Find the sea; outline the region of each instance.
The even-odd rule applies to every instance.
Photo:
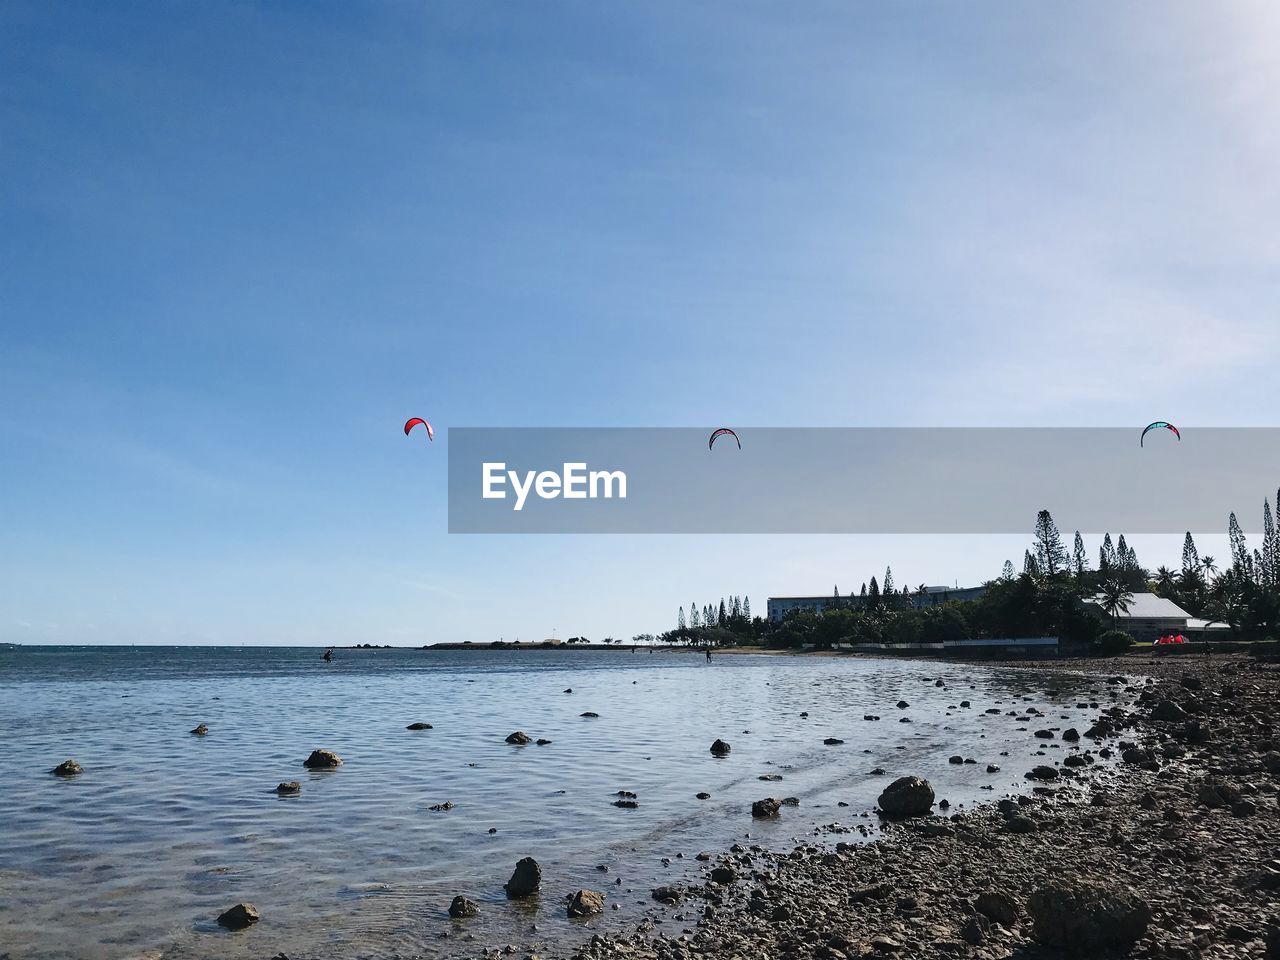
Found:
[[[1021,666],[842,657],[702,654],[679,651],[338,649],[330,663],[313,647],[20,647],[0,652],[0,958],[297,958],[471,957],[506,944],[560,947],[639,922],[655,887],[697,876],[699,851],[718,852],[737,842],[780,848],[876,837],[876,796],[898,775],[923,775],[954,812],[1027,788],[1026,769],[1064,756],[1062,741],[1035,739],[1034,729],[1083,728],[1123,690],[1090,677]],[[542,891],[529,901],[507,901],[502,886],[522,857],[534,857],[543,869]],[[605,915],[571,922],[564,898],[581,887],[606,893]],[[262,921],[242,932],[223,931],[215,918],[240,900],[256,905]],[[752,819],[751,802],[766,797],[798,799],[773,820]],[[332,771],[308,771],[302,763],[314,749],[333,749],[345,762]],[[455,894],[478,902],[479,916],[455,922],[446,913]],[[65,780],[49,771],[69,757],[85,769]],[[516,730],[551,743],[513,746],[505,738]],[[296,779],[303,785],[298,796],[278,797],[275,786]],[[717,737],[732,745],[724,758],[708,750]],[[635,795],[635,808],[618,807],[619,790]]]

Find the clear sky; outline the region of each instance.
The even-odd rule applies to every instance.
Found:
[[[447,426],[1142,425],[1274,425],[1280,306],[1280,8],[1273,3],[643,3],[396,2],[114,3],[6,0],[0,21],[0,641],[86,643],[395,643],[630,634],[673,626],[676,606],[741,592],[762,612],[766,595],[848,590],[891,563],[900,584],[980,581],[1023,552],[1022,538],[449,536],[446,531]],[[430,418],[440,432],[430,448],[399,433],[408,415]],[[1144,563],[1177,562],[1177,544],[1137,541]],[[1240,514],[1256,527],[1264,490]]]

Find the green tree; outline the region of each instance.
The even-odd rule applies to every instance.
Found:
[[[1122,578],[1114,577],[1101,582],[1098,600],[1102,610],[1111,617],[1113,626],[1118,626],[1118,619],[1121,613],[1125,613],[1130,609],[1133,599],[1133,592]]]
[[[1035,556],[1038,568],[1042,574],[1052,577],[1063,571],[1067,564],[1067,554],[1059,532],[1048,509],[1042,509],[1037,515],[1034,534],[1035,542]]]
[[[1099,560],[1099,572],[1104,575],[1118,566],[1116,551],[1112,541],[1111,535],[1108,531],[1104,536],[1100,549]]]
[[[1182,570],[1184,574],[1188,571],[1194,569],[1198,569],[1200,565],[1200,558],[1194,540],[1190,531],[1186,531],[1182,551]]]
[[[1076,576],[1081,577],[1089,568],[1089,564],[1082,536],[1080,532],[1076,530],[1074,538],[1072,567]]]
[[[690,604],[690,618],[689,627],[693,630],[698,630],[702,625],[702,617],[696,604]]]
[[[683,631],[687,629],[686,620],[683,605],[679,609],[677,629]]]
[[[1034,578],[1039,576],[1040,572],[1036,559],[1028,549],[1024,553],[1024,563],[1023,574]]]
[[[1009,581],[1014,578],[1014,569],[1011,560],[1006,559],[1003,566],[1001,577],[1002,580]]]
[[[1253,579],[1252,560],[1247,547],[1246,539],[1237,520],[1236,514],[1232,512],[1229,518],[1228,532],[1232,559],[1232,570],[1239,579],[1246,581]]]
[[[751,612],[750,608],[749,597],[744,597],[743,602],[743,615],[749,622],[751,619]]]

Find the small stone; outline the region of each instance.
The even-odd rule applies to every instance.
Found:
[[[514,745],[525,745],[531,742],[531,738],[522,731],[515,731],[505,738],[506,743]]]
[[[700,792],[695,795],[697,799],[702,800],[706,800],[711,798],[710,794],[706,792]]]
[[[570,897],[567,907],[567,915],[571,918],[577,918],[591,916],[602,913],[604,909],[604,895],[600,892],[584,889],[580,889]]]
[[[727,755],[731,752],[731,748],[730,744],[720,739],[716,739],[710,747],[710,752],[714,755],[719,756],[723,756]]]
[[[463,896],[459,895],[454,897],[448,909],[449,916],[455,919],[460,919],[474,917],[478,914],[478,905],[473,901]]]
[[[320,749],[313,751],[304,762],[304,766],[310,769],[332,769],[342,764],[342,760],[334,751]]]
[[[68,759],[58,765],[50,771],[54,775],[61,777],[69,777],[78,775],[83,773],[84,769],[79,763],[72,759]]]
[[[733,867],[727,865],[723,865],[715,868],[711,871],[710,878],[713,882],[724,885],[733,884],[737,878],[737,874]]]
[[[251,903],[241,902],[222,913],[217,919],[217,923],[225,928],[232,930],[238,930],[243,929],[259,921],[261,915]]]
[[[432,724],[423,722],[413,722],[406,727],[407,730],[412,731],[420,731],[433,729]]]
[[[780,804],[778,800],[771,798],[761,799],[752,803],[751,813],[754,818],[767,818],[777,816],[780,808]]]
[[[209,729],[207,725],[202,722],[190,731],[191,734],[197,736],[204,736],[208,733]]]
[[[278,795],[285,796],[296,795],[300,793],[302,788],[299,781],[280,782],[274,790]]]

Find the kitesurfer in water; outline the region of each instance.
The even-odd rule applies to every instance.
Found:
[[[322,659],[326,662],[331,662],[333,659],[333,652],[331,648],[326,650],[322,656]]]

